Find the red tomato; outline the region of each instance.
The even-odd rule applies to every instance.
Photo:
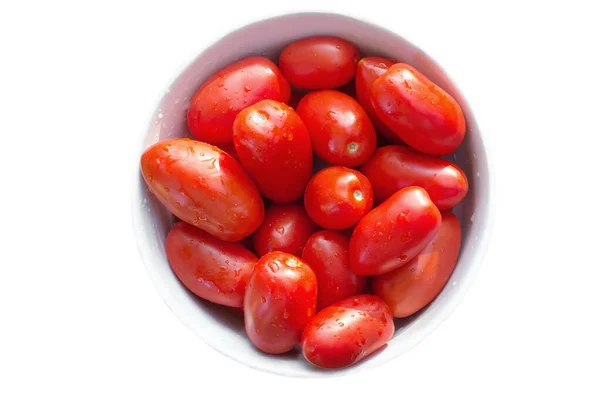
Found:
[[[441,220],[440,212],[435,206],[424,189],[415,186],[411,186],[400,190],[380,205],[367,214],[357,225],[350,240],[350,264],[353,272],[360,275],[379,275],[393,270],[406,264],[418,254],[437,233]]]
[[[228,154],[232,157],[237,161],[239,162],[239,158],[236,151],[234,146],[233,143],[226,143],[228,144],[223,144],[218,146],[219,148]]]
[[[388,273],[374,277],[373,284],[375,294],[381,297],[391,308],[394,317],[407,317],[418,311],[434,300],[446,284],[455,267],[458,257],[461,244],[461,232],[458,218],[449,212],[444,212],[442,216],[442,221],[439,231],[419,255],[406,265]]]
[[[292,108],[285,104],[271,100],[264,100],[241,111],[236,118],[233,126],[234,132],[234,145],[241,163],[257,184],[262,194],[275,202],[282,203],[290,202],[300,198],[312,174],[313,158],[309,133],[299,116]]]
[[[266,210],[264,221],[253,236],[254,248],[259,257],[273,251],[282,251],[300,257],[303,249],[309,237],[318,230],[318,226],[309,218],[303,206],[298,203],[274,205]]]
[[[324,228],[335,230],[343,230],[354,225],[369,212],[373,204],[373,193],[371,185],[366,177],[359,172],[348,168],[335,166],[323,169],[313,176],[307,185],[304,200],[306,210],[311,219]]]
[[[356,66],[360,56],[359,52],[355,45],[343,39],[337,37],[319,36],[297,40],[285,47],[280,55],[279,64],[281,71],[291,85],[297,88],[310,90],[321,89],[330,89],[342,86],[353,79],[356,71]]]
[[[252,343],[261,351],[272,354],[280,354],[291,350],[299,343],[303,329],[316,311],[317,285],[315,274],[302,260],[292,255],[281,252],[271,252],[259,259],[249,279],[244,300],[244,316],[246,332]]]
[[[358,295],[346,299],[326,308],[317,314],[309,323],[303,331],[301,345],[303,354],[310,363],[323,368],[340,368],[349,366],[365,358],[387,343],[393,336],[395,329],[392,316],[389,308],[385,302],[376,296],[370,295]]]
[[[316,275],[318,284],[317,297],[317,310],[320,310],[334,303],[351,296],[363,293],[366,285],[366,277],[358,276],[351,272],[349,264],[349,240],[341,233],[329,230],[323,230],[312,235],[308,240],[302,253],[302,258],[311,268]]]
[[[330,90],[323,90],[306,94],[300,102],[297,108],[298,113],[310,133],[313,149],[317,156],[332,165],[340,165],[348,167],[355,167],[365,162],[371,157],[375,150],[377,142],[377,137],[373,125],[365,112],[358,102],[351,97],[338,91]]]
[[[468,182],[466,176],[460,168],[451,162],[435,157],[422,154],[406,146],[397,146],[393,145],[378,148],[373,157],[361,168],[361,172],[368,178],[373,187],[376,202],[381,202],[388,198],[400,189],[410,186],[419,186],[426,190],[434,204],[441,210],[450,209],[459,203],[466,195],[468,191]]]
[[[399,144],[403,142],[397,135],[380,120],[375,111],[371,102],[371,89],[374,81],[391,67],[395,62],[388,59],[377,57],[365,57],[360,60],[357,66],[356,79],[355,83],[356,91],[356,98],[363,108],[371,120],[376,130],[390,142]]]
[[[456,150],[463,140],[466,129],[466,123],[462,110],[454,98],[410,65],[401,63],[392,65],[387,71],[374,81],[371,91],[372,105],[381,121],[408,145],[421,152],[433,155],[442,155],[451,153]]]
[[[232,124],[237,114],[243,109],[254,104],[263,99],[271,99],[283,102],[289,101],[291,88],[275,64],[266,58],[262,57],[250,57],[232,64],[219,71],[207,79],[195,93],[191,100],[187,115],[188,125],[191,132],[197,139],[216,145],[232,142]]]
[[[187,288],[199,297],[215,303],[233,307],[241,307],[248,279],[257,261],[257,257],[248,250],[239,244],[222,241],[195,227],[183,222],[177,222],[168,234],[166,240],[166,253],[169,264],[174,273]]]
[[[205,143],[183,138],[162,140],[145,151],[141,158],[141,170],[146,183],[161,203],[171,212],[183,221],[200,228],[220,239],[228,241],[238,241],[255,231],[262,222],[264,215],[264,204],[259,192],[238,162],[217,147]]]

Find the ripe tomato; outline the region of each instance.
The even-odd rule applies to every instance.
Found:
[[[313,158],[309,133],[297,113],[288,105],[272,100],[264,100],[241,111],[236,118],[233,126],[234,132],[234,145],[241,163],[257,184],[262,194],[275,202],[282,203],[290,202],[300,198],[312,174]]]
[[[291,85],[297,88],[310,90],[321,89],[330,89],[342,86],[353,79],[356,71],[356,65],[360,56],[357,47],[346,40],[336,37],[318,36],[298,40],[285,47],[280,55],[279,64],[281,71]]]
[[[441,155],[448,154],[456,150],[463,140],[466,129],[466,123],[462,110],[454,98],[410,65],[399,63],[393,65],[383,74],[373,82],[371,93],[372,104],[378,117],[387,126],[408,145],[421,152],[433,155]]]
[[[318,284],[317,297],[317,310],[320,310],[334,303],[351,296],[363,293],[366,285],[366,277],[352,274],[349,264],[349,240],[341,233],[329,230],[323,230],[312,235],[306,243],[301,257],[311,268],[316,275]]]
[[[415,313],[434,300],[446,284],[455,267],[458,258],[461,242],[461,234],[460,225],[457,217],[449,212],[444,212],[442,216],[442,221],[439,231],[418,256],[406,265],[385,274],[374,277],[373,282],[375,294],[383,299],[391,308],[394,317],[406,317]]]
[[[357,66],[355,85],[356,89],[356,98],[363,108],[371,120],[376,130],[390,142],[399,144],[403,142],[396,134],[380,120],[375,111],[371,102],[371,89],[374,81],[391,67],[395,62],[388,59],[377,57],[365,57],[360,60]]]
[[[262,57],[250,57],[232,64],[222,69],[207,79],[195,93],[191,100],[187,115],[188,125],[191,132],[197,139],[216,145],[232,142],[232,124],[237,114],[243,109],[254,104],[263,99],[271,99],[283,102],[289,101],[291,88],[275,64],[266,58]]]
[[[184,138],[162,140],[145,151],[141,158],[141,171],[148,186],[162,204],[179,219],[202,229],[220,239],[228,241],[238,241],[255,231],[263,220],[264,214],[264,204],[259,192],[238,162],[217,147],[204,143]]]
[[[391,312],[386,303],[375,295],[359,295],[350,297],[324,309],[315,316],[308,324],[304,330],[301,344],[303,355],[310,363],[323,368],[340,368],[349,366],[365,358],[387,343],[393,336],[395,329]]]
[[[411,186],[398,191],[388,199],[370,212],[357,224],[350,241],[350,265],[353,272],[360,275],[379,275],[393,270],[406,264],[418,254],[437,233],[441,220],[440,212],[435,206],[424,189],[415,186]]]
[[[228,154],[232,157],[237,161],[239,162],[239,158],[235,149],[235,148],[232,141],[231,143],[223,144],[218,146],[219,148]]]
[[[216,238],[209,234],[184,222],[177,222],[168,234],[166,240],[166,254],[170,267],[181,282],[191,291],[198,296],[212,302],[232,307],[242,307],[247,281],[257,261],[257,257],[251,252],[239,244],[227,242]]]
[[[317,293],[317,281],[314,273],[301,259],[289,254],[275,251],[267,254],[259,259],[249,279],[244,299],[244,316],[246,332],[252,343],[261,351],[272,354],[280,354],[291,350],[299,343],[302,332],[311,317],[315,314]]]
[[[304,200],[306,210],[311,219],[324,228],[335,230],[343,230],[354,225],[369,212],[373,204],[373,193],[371,185],[366,177],[358,171],[343,167],[335,166],[323,169],[313,176],[307,185]]]
[[[373,155],[377,142],[376,132],[369,118],[358,102],[351,97],[338,91],[330,90],[322,90],[306,94],[300,102],[296,110],[310,133],[313,149],[317,156],[330,164],[353,167],[363,164]]]
[[[373,157],[361,168],[361,172],[367,177],[373,186],[375,201],[379,203],[388,198],[397,191],[408,186],[419,186],[426,190],[434,204],[441,210],[450,209],[460,202],[466,195],[468,191],[468,182],[466,176],[460,168],[451,162],[435,157],[422,154],[406,146],[397,146],[393,145],[378,148]]]
[[[273,251],[282,251],[300,257],[303,249],[309,237],[318,230],[318,226],[309,218],[303,206],[299,204],[294,203],[290,204],[276,204],[267,209],[263,222],[253,236],[254,248],[256,253],[259,257]]]

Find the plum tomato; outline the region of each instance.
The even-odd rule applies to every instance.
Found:
[[[385,301],[390,307],[394,317],[406,317],[415,313],[433,301],[445,286],[456,265],[461,244],[461,232],[458,218],[450,212],[443,212],[439,231],[418,256],[406,265],[387,273],[373,278],[374,293]]]
[[[391,271],[408,263],[420,252],[435,235],[439,229],[441,218],[440,212],[435,206],[424,189],[415,186],[411,186],[398,191],[380,205],[369,212],[357,225],[350,240],[350,265],[353,272],[359,275],[378,275]]]
[[[322,368],[342,368],[354,364],[368,356],[386,344],[393,336],[395,329],[391,312],[386,303],[377,296],[364,294],[347,298],[320,311],[308,324],[303,331],[301,345],[303,355],[312,364]]]
[[[256,183],[261,193],[269,199],[277,203],[285,203],[295,201],[301,197],[312,174],[313,158],[310,136],[304,124],[296,112],[288,105],[272,100],[263,100],[241,111],[236,118],[233,127],[235,148],[242,165]]]
[[[310,267],[316,275],[318,284],[317,297],[317,310],[320,310],[334,303],[351,296],[363,293],[366,285],[366,277],[352,274],[349,264],[349,240],[340,232],[329,230],[323,230],[312,235],[306,243],[301,257]]]
[[[141,157],[141,169],[144,180],[157,198],[168,210],[181,220],[200,228],[220,239],[233,242],[241,240],[256,230],[262,222],[264,215],[264,203],[257,188],[237,161],[219,148],[205,143],[183,138],[161,140],[146,150]]]
[[[357,63],[360,57],[359,52],[355,45],[339,37],[323,36],[317,36],[294,41],[284,48],[279,57],[279,68],[290,84],[299,89],[313,90],[322,89],[331,89],[342,86],[352,80],[355,76]]]
[[[374,81],[371,90],[371,99],[374,110],[383,123],[387,126],[408,145],[421,152],[432,155],[444,155],[454,152],[463,141],[466,130],[466,122],[461,108],[454,98],[413,67],[403,63],[393,65],[384,73]]]
[[[366,177],[358,171],[344,167],[334,166],[323,169],[313,176],[306,188],[304,199],[305,207],[310,218],[323,228],[335,230],[344,230],[358,223],[360,219],[370,211],[373,205],[373,193],[371,185]]]
[[[248,279],[257,261],[257,257],[251,252],[238,243],[233,243],[220,240],[204,231],[184,222],[177,222],[166,236],[166,251],[167,259],[171,268],[180,281],[191,291],[198,296],[211,302],[232,307],[241,307]]]
[[[369,118],[359,103],[351,97],[341,92],[333,90],[322,90],[306,94],[300,102],[296,110],[310,133],[313,150],[317,156],[332,165],[339,165],[349,167],[353,167],[363,164],[373,155],[377,144],[377,138],[375,130]]]
[[[206,80],[197,90],[191,100],[187,115],[188,126],[193,136],[199,140],[216,145],[232,142],[232,124],[237,114],[243,109],[265,99],[270,99],[285,102],[289,101],[291,89],[288,83],[274,63],[265,57],[249,57],[234,63],[220,70]]]
[[[443,210],[450,209],[459,203],[466,195],[468,191],[468,181],[462,170],[456,165],[443,159],[422,154],[406,146],[391,145],[378,148],[372,158],[359,169],[369,180],[372,185],[376,204],[384,201],[397,191],[408,186],[419,186],[426,190],[431,199],[438,209]]]
[[[290,204],[276,204],[268,208],[265,213],[265,217],[262,224],[253,235],[254,250],[259,257],[273,251],[281,251],[300,257],[304,247],[309,237],[318,230],[318,226],[309,218],[302,204],[292,203]]]
[[[300,259],[290,254],[276,251],[267,254],[259,259],[248,281],[244,299],[244,318],[247,335],[253,344],[261,351],[271,354],[281,354],[289,351],[299,344],[303,329],[316,312],[317,286],[316,276],[309,266]]]

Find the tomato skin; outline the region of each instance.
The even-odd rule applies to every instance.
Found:
[[[433,301],[442,290],[453,272],[457,262],[461,244],[461,233],[459,219],[450,212],[443,212],[440,229],[436,235],[416,258],[403,267],[373,278],[374,293],[385,301],[391,308],[394,317],[406,317],[415,313]]]
[[[317,156],[330,164],[350,167],[354,167],[362,164],[368,160],[374,152],[377,144],[377,137],[373,125],[365,112],[358,102],[351,97],[341,92],[332,90],[322,90],[306,94],[300,102],[297,108],[298,113],[310,133],[313,149]]]
[[[349,366],[365,358],[387,343],[393,336],[395,329],[390,309],[379,297],[371,295],[359,295],[350,297],[324,309],[315,316],[304,329],[301,346],[303,354],[310,363],[323,368],[340,368]]]
[[[354,295],[364,293],[366,285],[366,277],[352,274],[349,264],[349,240],[340,232],[329,230],[323,230],[312,235],[306,243],[301,257],[311,268],[316,275],[318,284],[317,297],[317,310],[320,310],[332,304]]]
[[[398,63],[390,67],[387,71],[374,81],[371,90],[371,98],[373,107],[380,120],[408,145],[421,152],[432,155],[444,155],[454,152],[463,141],[466,129],[465,117],[458,103],[446,92],[413,67],[403,63]]]
[[[303,249],[307,241],[312,234],[318,230],[318,226],[309,218],[304,208],[301,204],[292,203],[290,204],[276,204],[267,209],[265,215],[263,222],[253,236],[254,250],[259,257],[273,251],[282,251],[300,257]]]
[[[378,275],[391,271],[408,263],[420,252],[435,235],[439,229],[441,218],[440,212],[435,206],[424,189],[415,186],[411,186],[400,190],[361,219],[354,230],[350,242],[350,263],[352,271],[359,275]]]
[[[464,173],[457,165],[442,159],[420,153],[406,146],[391,145],[378,148],[372,158],[362,166],[361,171],[369,180],[373,187],[376,202],[380,203],[402,188],[410,186],[419,186],[426,190],[431,199],[439,210],[450,209],[463,200],[468,191],[468,182]]]
[[[179,219],[202,229],[220,239],[233,242],[241,240],[256,230],[263,220],[264,214],[264,206],[263,201],[256,187],[238,162],[226,153],[214,146],[185,138],[161,140],[146,150],[141,157],[141,168],[142,174],[149,188],[163,205]]]
[[[188,126],[193,136],[202,141],[218,145],[232,142],[232,124],[237,114],[243,109],[265,99],[271,99],[283,102],[287,102],[290,98],[291,88],[276,65],[268,59],[263,57],[249,57],[234,63],[222,69],[207,79],[197,90],[191,100],[187,115]]]
[[[290,84],[299,89],[315,90],[320,89],[331,89],[342,86],[352,80],[355,75],[357,63],[360,57],[359,52],[355,45],[341,38],[328,36],[316,36],[295,41],[286,46],[280,54],[279,63],[279,68]]]
[[[233,126],[234,132],[234,145],[241,163],[255,182],[264,196],[277,203],[285,203],[295,201],[301,197],[308,181],[312,175],[313,157],[309,133],[297,113],[288,105],[271,100],[264,100],[241,111],[236,118]]]
[[[191,291],[198,296],[211,302],[232,307],[242,307],[247,281],[257,261],[257,257],[251,252],[239,244],[227,242],[216,238],[208,233],[184,222],[177,222],[169,232],[166,239],[166,254],[170,267],[181,282]]]
[[[244,316],[246,332],[252,343],[261,351],[271,354],[280,354],[291,350],[299,343],[303,329],[316,311],[317,283],[314,272],[300,259],[290,254],[275,251],[267,254],[259,259],[249,279],[244,299]]]
[[[367,178],[359,172],[345,167],[333,166],[321,170],[312,177],[307,186],[304,198],[305,207],[310,218],[323,228],[334,230],[344,230],[354,225],[371,210],[373,203],[373,190]]]

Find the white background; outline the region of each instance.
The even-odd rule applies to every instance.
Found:
[[[257,394],[260,399],[359,398],[437,399],[456,396],[463,399],[518,398],[599,398],[599,249],[600,77],[598,12],[592,9],[593,1],[543,2],[425,1],[355,2],[311,1],[293,2],[253,0],[234,5],[230,1],[104,2],[31,1],[3,2],[0,6],[0,237],[0,399],[60,399],[239,398]],[[214,39],[250,20],[296,10],[336,11],[368,19],[400,33],[453,66],[454,77],[472,103],[487,135],[491,135],[497,181],[497,222],[487,258],[475,284],[453,316],[419,346],[387,365],[362,374],[327,380],[297,380],[257,372],[228,359],[209,348],[173,316],[153,288],[138,255],[131,227],[129,198],[137,144],[154,105],[177,71]]]

